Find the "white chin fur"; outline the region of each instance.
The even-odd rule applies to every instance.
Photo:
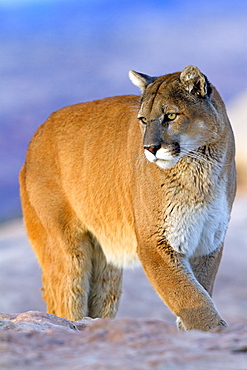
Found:
[[[151,162],[157,164],[160,168],[165,169],[171,168],[173,166],[177,163],[180,157],[178,156],[176,157],[170,156],[168,150],[164,149],[161,149],[157,151],[156,156],[151,153],[150,151],[146,150],[144,152],[147,159]]]
[[[178,157],[174,157],[174,158],[168,161],[169,160],[158,160],[155,162],[159,167],[163,169],[167,169],[172,167],[177,163],[179,159]]]
[[[145,155],[147,159],[151,162],[156,162],[157,159],[155,155],[153,155],[150,151],[146,150],[144,150]]]

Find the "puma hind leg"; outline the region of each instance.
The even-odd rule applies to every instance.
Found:
[[[35,248],[35,243],[32,244],[36,250],[40,264],[42,268],[43,294],[43,298],[47,304],[47,312],[75,321],[87,316],[94,318],[99,317],[115,317],[118,309],[119,301],[121,295],[122,275],[122,271],[107,263],[100,246],[95,247],[92,243],[90,234],[86,233],[82,234],[79,241],[71,236],[69,241],[62,235],[58,236],[48,235],[43,229],[42,240],[35,240],[39,245],[39,249]],[[41,249],[42,241],[44,245]],[[45,241],[43,236],[46,235]]]
[[[90,233],[82,236],[80,252],[74,253],[69,255],[65,254],[62,259],[57,261],[54,265],[50,265],[50,270],[47,275],[47,268],[43,268],[44,299],[46,300],[48,312],[53,313],[59,316],[72,320],[79,320],[83,317],[88,316],[93,318],[102,317],[114,318],[117,313],[121,294],[122,280],[122,270],[108,264],[101,248],[96,241],[93,245]]]
[[[118,310],[121,295],[122,291],[122,269],[116,267],[109,263],[107,263],[106,258],[100,246],[97,241],[94,241],[92,264],[91,284],[90,288],[88,306],[88,313],[90,317],[94,318],[98,317],[107,318],[115,318]]]
[[[47,260],[42,264],[43,298],[47,304],[47,312],[52,313],[58,316],[66,318],[70,320],[79,320],[88,315],[88,298],[90,290],[90,284],[92,264],[91,259],[92,253],[90,243],[86,235],[84,235],[82,245],[82,250],[76,252],[71,254],[61,252],[59,256],[51,253],[49,263]],[[50,246],[54,246],[54,239]]]
[[[122,276],[122,270],[114,267],[106,262],[106,259],[100,246],[90,233],[84,229],[68,206],[61,203],[51,210],[50,205],[47,199],[43,199],[42,206],[46,213],[39,216],[30,201],[27,190],[25,175],[25,166],[20,173],[21,191],[21,197],[25,224],[30,242],[35,252],[42,270],[43,294],[43,298],[46,302],[47,306],[47,312],[72,320],[78,320],[85,316],[98,317],[109,317],[113,318],[116,315],[121,294]]]
[[[32,208],[30,207],[28,215],[24,218],[26,224],[30,241],[38,259],[40,265],[42,269],[43,297],[47,305],[47,312],[62,317],[72,320],[78,320],[85,316],[88,316],[88,298],[90,290],[90,285],[92,266],[92,247],[89,236],[85,233],[81,235],[80,242],[75,238],[67,239],[63,233],[59,233],[53,226],[49,231],[44,227]]]

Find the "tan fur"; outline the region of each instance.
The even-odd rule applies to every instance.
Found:
[[[80,319],[84,316],[113,318],[116,314],[121,293],[122,268],[134,265],[140,260],[148,278],[161,298],[178,318],[178,327],[184,330],[197,329],[206,330],[226,324],[217,311],[211,298],[214,282],[221,256],[224,238],[235,193],[236,181],[234,158],[234,139],[224,105],[217,91],[196,67],[188,66],[182,72],[155,78],[134,72],[129,73],[132,81],[142,89],[141,104],[139,96],[119,96],[66,107],[56,112],[38,129],[29,146],[25,163],[20,173],[21,197],[25,223],[30,241],[36,253],[43,272],[43,290],[48,312],[74,320]],[[167,122],[168,113],[176,113],[175,119]]]

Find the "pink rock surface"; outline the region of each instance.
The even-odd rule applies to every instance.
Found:
[[[98,369],[183,369],[187,370],[218,369],[245,370],[247,363],[247,327],[242,325],[234,325],[220,330],[216,330],[206,333],[197,331],[189,332],[178,332],[172,325],[160,320],[138,319],[127,318],[114,320],[102,319],[93,320],[86,318],[77,322],[73,322],[51,315],[36,311],[32,311],[17,315],[1,315],[0,322],[3,329],[0,332],[0,369]]]

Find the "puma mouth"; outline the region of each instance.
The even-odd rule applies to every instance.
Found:
[[[157,154],[152,154],[150,151],[145,149],[144,153],[145,153],[146,158],[152,163],[158,164],[157,165],[161,168],[166,169],[170,168],[176,164],[180,158],[180,155],[178,154],[174,155],[175,153],[170,151],[170,150],[165,148],[161,148],[155,153]]]

